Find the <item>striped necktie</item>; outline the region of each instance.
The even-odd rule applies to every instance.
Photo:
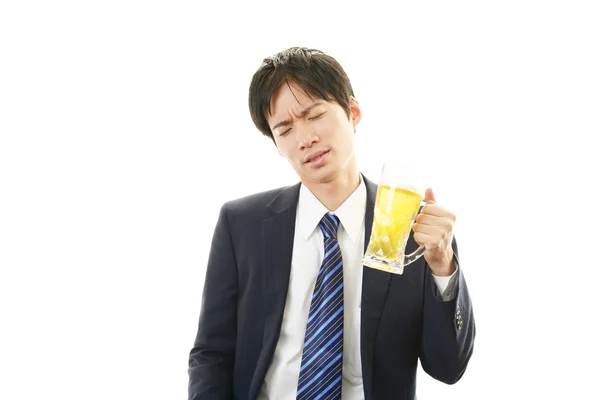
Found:
[[[337,232],[339,225],[338,217],[328,212],[318,224],[324,235],[324,256],[315,285],[308,317],[297,392],[297,400],[336,399],[341,399],[342,381],[343,339],[343,320],[344,316],[343,293],[343,276],[342,255],[337,239]]]

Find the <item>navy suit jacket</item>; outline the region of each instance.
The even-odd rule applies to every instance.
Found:
[[[255,399],[272,360],[279,336],[288,288],[300,184],[257,194],[223,204],[215,230],[207,268],[197,335],[189,360],[189,400]],[[366,400],[415,399],[416,370],[418,358],[424,370],[435,379],[451,384],[459,380],[466,368],[473,349],[475,327],[470,298],[464,278],[459,267],[456,294],[453,300],[444,302],[439,299],[436,286],[428,266],[422,257],[406,268],[402,276],[364,267],[361,300],[361,351],[364,392]],[[363,177],[367,191],[367,203],[365,219],[365,248],[370,237],[377,186]],[[407,252],[413,251],[418,247],[410,235]],[[457,264],[458,250],[453,242]]]

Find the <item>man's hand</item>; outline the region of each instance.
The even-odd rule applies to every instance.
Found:
[[[452,274],[456,268],[453,261],[453,252],[452,248],[453,230],[454,223],[456,219],[455,215],[437,204],[432,190],[428,188],[425,193],[425,199],[427,203],[422,209],[416,219],[416,221],[412,228],[414,232],[414,239],[420,246],[425,246],[426,250],[424,256],[433,274],[437,276],[448,276]]]

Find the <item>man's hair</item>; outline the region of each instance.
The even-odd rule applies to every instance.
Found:
[[[255,73],[252,79],[249,90],[249,108],[252,119],[257,128],[266,136],[274,141],[274,137],[266,118],[267,114],[271,116],[270,103],[274,92],[284,81],[288,86],[292,81],[305,91],[308,96],[329,101],[336,101],[345,111],[350,119],[350,97],[355,95],[348,77],[340,64],[332,57],[319,50],[302,47],[293,47],[264,59],[260,67]]]

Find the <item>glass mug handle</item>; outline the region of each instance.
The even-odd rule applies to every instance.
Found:
[[[405,255],[404,261],[404,265],[403,266],[405,267],[410,264],[417,260],[424,254],[426,250],[425,246],[420,245],[414,252],[413,252],[409,254]],[[416,222],[416,218],[420,213],[423,207],[427,204],[427,200],[422,200],[421,203],[419,210],[415,216],[415,218],[412,224],[411,225],[411,229],[412,231],[412,226]]]

